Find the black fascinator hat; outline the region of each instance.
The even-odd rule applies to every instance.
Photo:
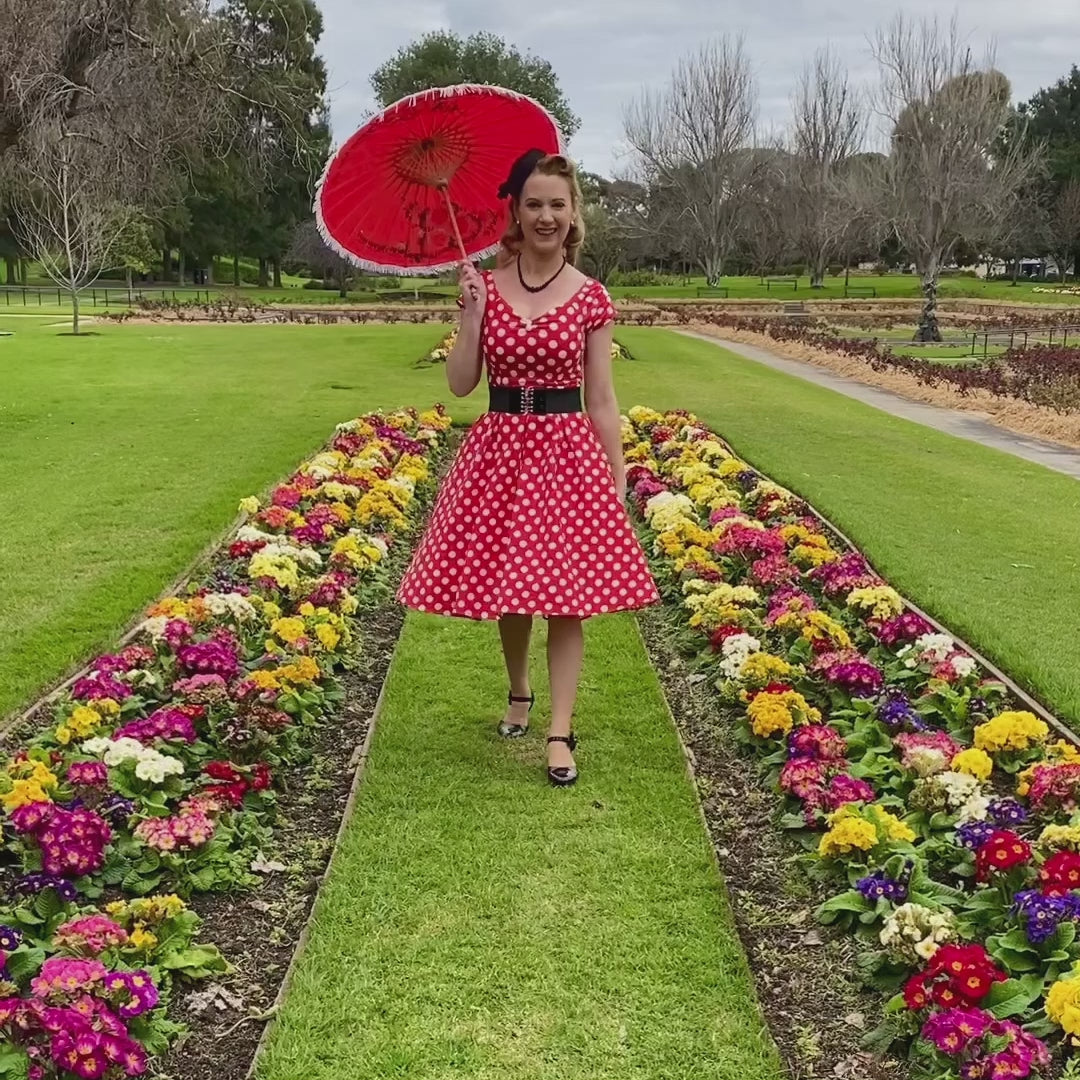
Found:
[[[525,183],[540,161],[548,155],[545,151],[533,148],[521,155],[514,163],[507,179],[498,190],[498,198],[503,199],[509,197],[520,198]]]

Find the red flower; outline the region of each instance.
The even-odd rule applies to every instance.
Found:
[[[1015,866],[1028,863],[1032,855],[1030,845],[1011,830],[996,830],[978,850],[976,857],[977,878],[981,882],[988,880],[990,870],[1005,871]]]
[[[1075,889],[1080,889],[1080,854],[1063,850],[1050,857],[1040,870],[1040,883],[1043,894],[1047,896],[1063,896]]]
[[[987,995],[994,984],[1007,978],[1006,974],[997,968],[983,946],[973,945],[944,945],[937,952],[924,972],[911,978],[904,988],[905,1003],[910,1010],[915,1011],[925,1008],[930,1001],[942,1008],[949,1008],[975,1005]]]
[[[240,772],[230,763],[222,761],[213,761],[208,763],[204,767],[204,771],[206,775],[216,780],[228,783],[234,783],[242,779]]]
[[[736,626],[722,626],[715,630],[710,637],[710,649],[714,652],[719,652],[725,640],[731,637],[746,633],[742,627]]]
[[[266,790],[271,786],[272,780],[272,776],[268,764],[261,762],[254,766],[251,784],[252,789],[257,791]]]
[[[223,804],[234,807],[240,807],[247,789],[246,783],[241,781],[234,784],[226,784],[212,785],[203,790],[202,794],[217,797]]]

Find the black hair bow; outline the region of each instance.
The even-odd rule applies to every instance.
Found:
[[[498,190],[498,197],[505,200],[509,195],[519,199],[525,183],[534,170],[541,159],[548,155],[543,151],[538,149],[531,149],[519,157],[512,166],[508,178]]]

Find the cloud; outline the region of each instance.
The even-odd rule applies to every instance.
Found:
[[[762,127],[775,129],[786,122],[791,94],[798,71],[820,45],[832,44],[847,64],[854,81],[871,81],[876,73],[868,38],[902,9],[905,15],[951,17],[937,0],[872,1],[856,6],[848,0],[817,0],[810,6],[796,0],[777,0],[749,5],[731,0],[608,0],[554,0],[544,5],[522,6],[487,0],[415,0],[407,4],[362,4],[354,0],[320,0],[327,27],[321,48],[329,66],[332,122],[336,140],[344,141],[374,106],[369,81],[372,70],[424,31],[447,29],[464,34],[487,29],[551,61],[582,126],[571,147],[576,157],[590,170],[611,173],[619,166],[623,109],[645,87],[662,87],[678,60],[712,37],[725,33],[742,35],[758,81]],[[1021,5],[1012,0],[981,0],[961,5],[960,24],[977,56],[995,42],[997,66],[1011,79],[1015,96],[1020,100],[1066,75],[1075,57],[1077,0],[1045,0]]]

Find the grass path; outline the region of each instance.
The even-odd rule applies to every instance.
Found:
[[[493,627],[410,615],[392,667],[387,693],[358,805],[319,898],[314,931],[257,1074],[260,1080],[326,1080],[411,1077],[435,1080],[779,1080],[781,1068],[752,998],[746,967],[659,688],[630,618],[610,618],[589,625],[586,671],[579,710],[581,781],[571,791],[550,790],[543,775],[542,641],[535,641],[538,700],[534,733],[521,743],[505,743],[493,732],[505,687]]]
[[[1075,723],[1080,722],[1080,665],[1075,644],[1080,640],[1080,484],[1072,478],[1003,453],[887,414],[837,393],[737,356],[723,348],[665,331],[620,329],[619,337],[638,359],[618,369],[620,405],[646,404],[656,408],[692,408],[756,466],[805,497],[859,544],[889,581]]]

